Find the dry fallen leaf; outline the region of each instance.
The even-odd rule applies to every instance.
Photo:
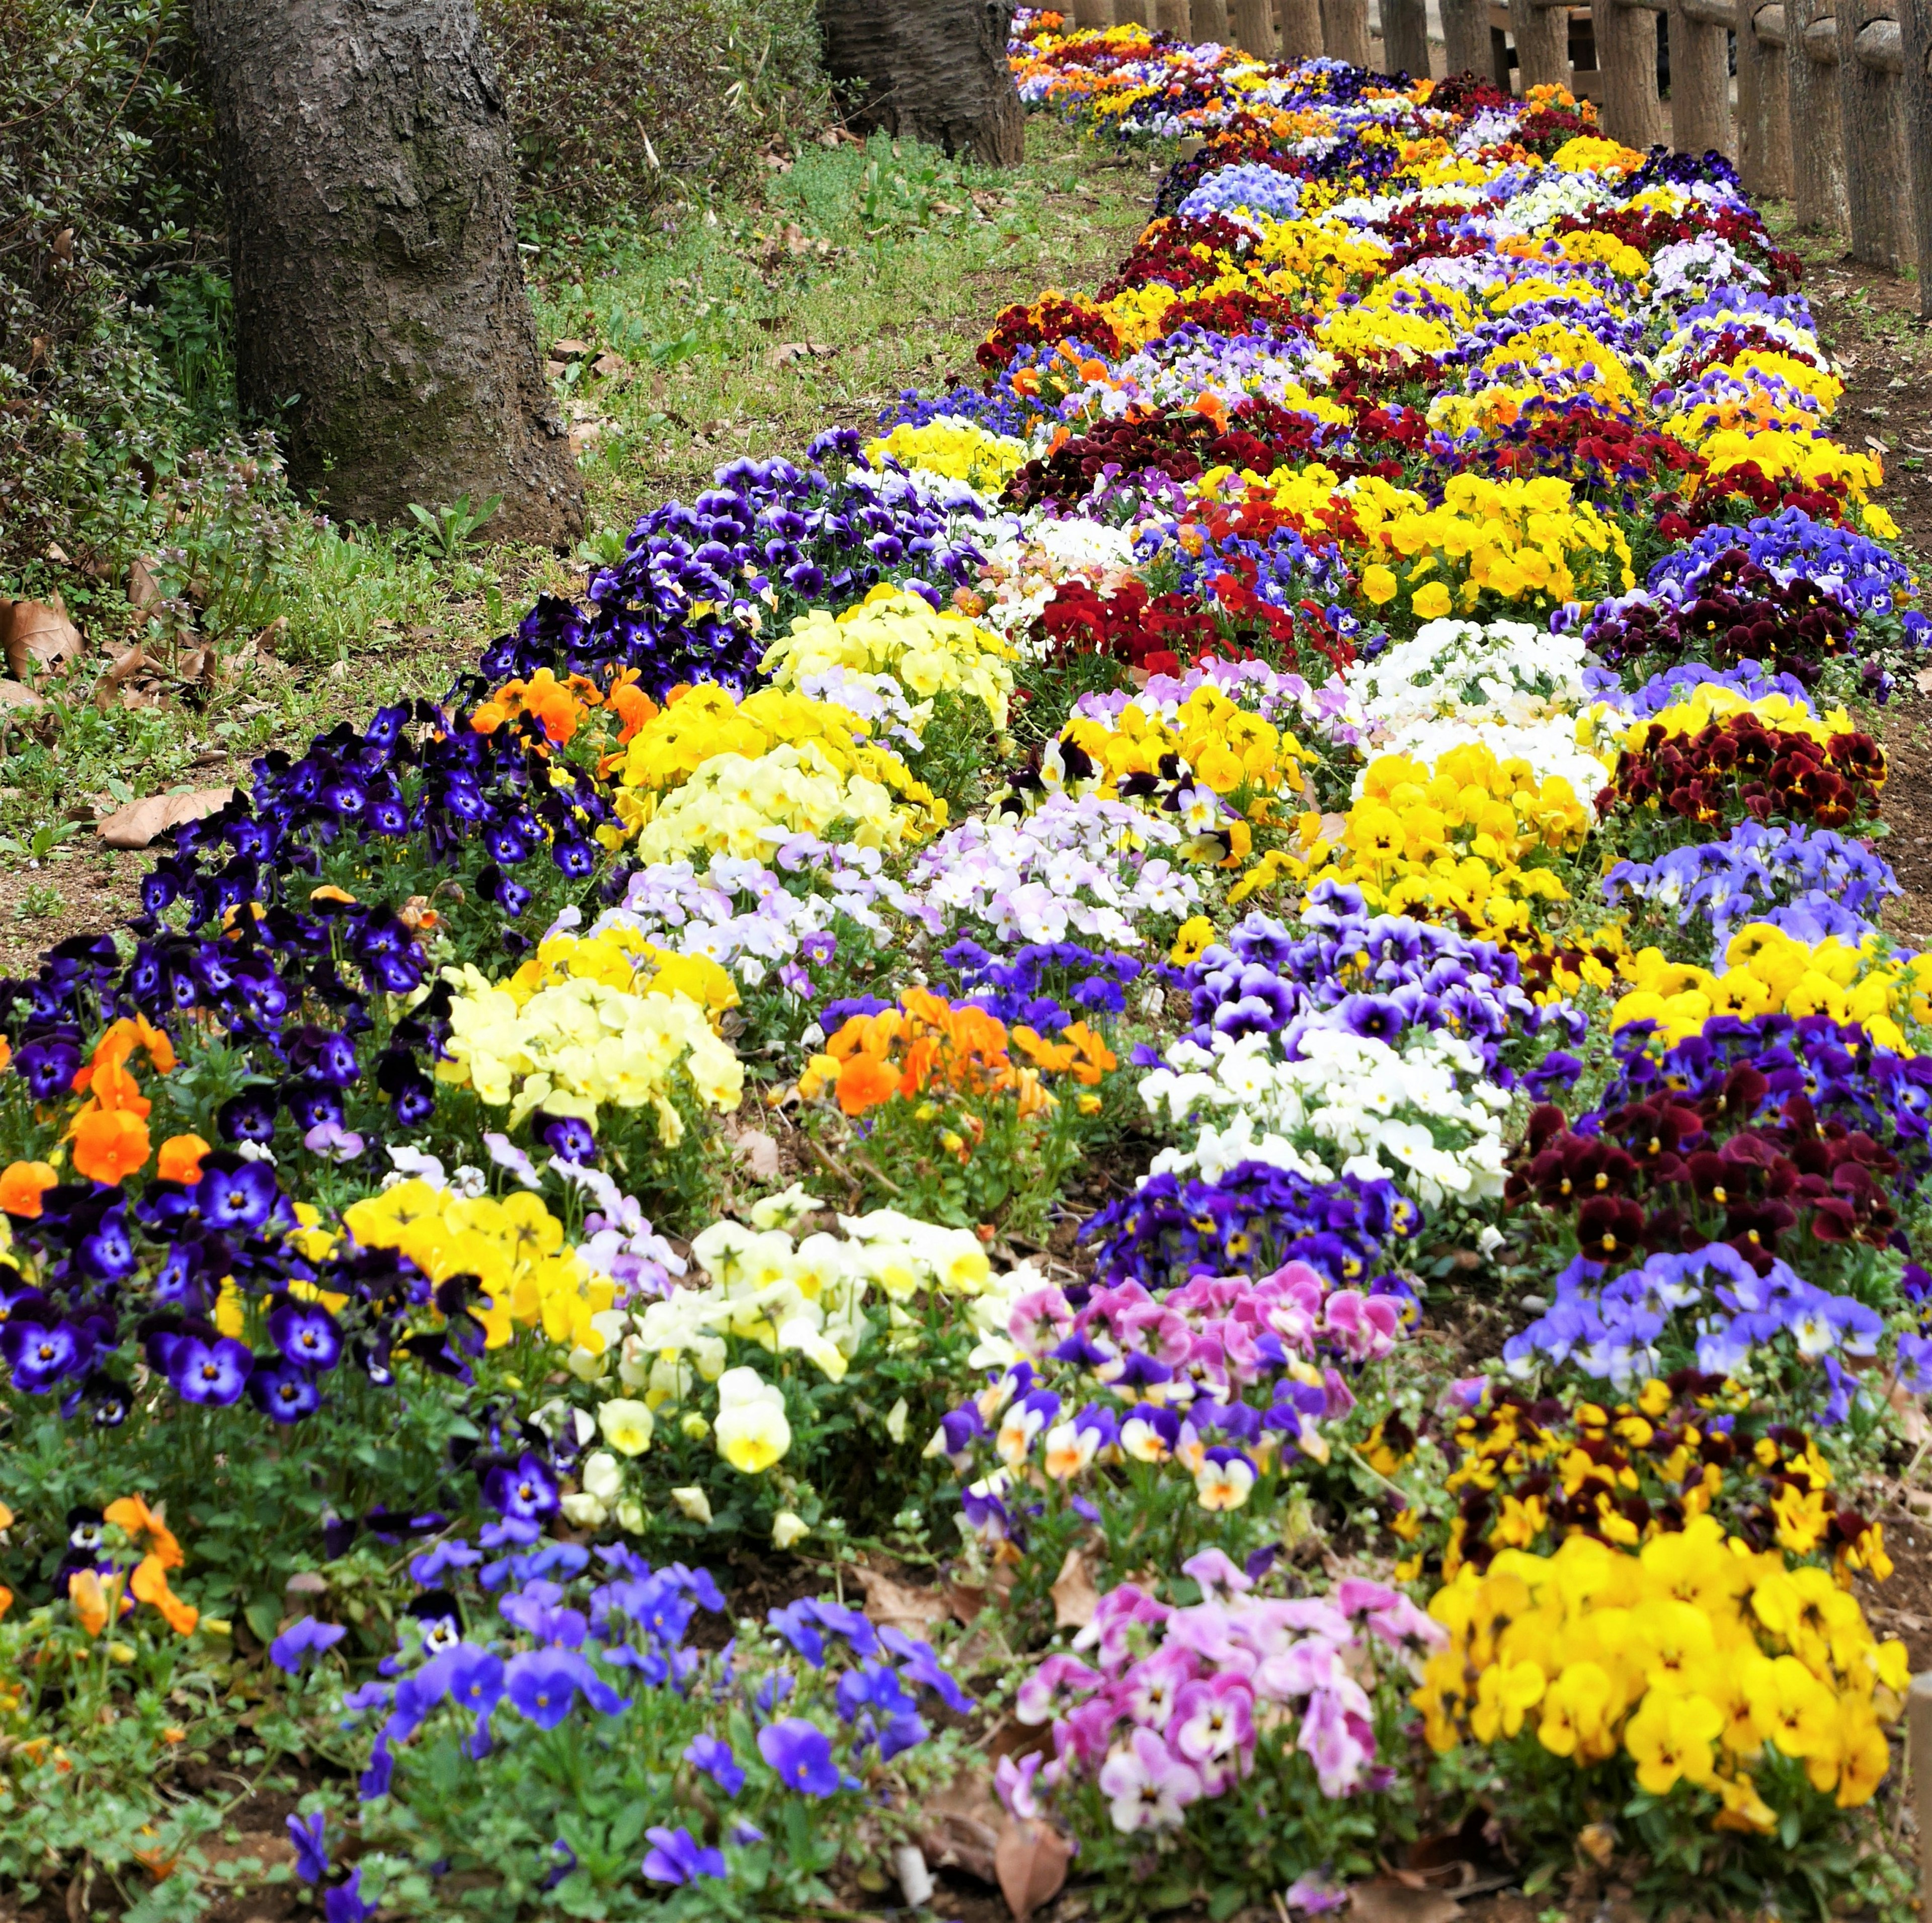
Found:
[[[797,359],[804,358],[810,351],[807,343],[802,342],[789,342],[782,343],[774,349],[768,358],[774,367],[783,367]]]
[[[0,679],[0,707],[22,712],[29,712],[45,708],[46,703],[41,697],[18,682],[10,679]]]
[[[197,790],[181,794],[152,796],[124,804],[97,824],[101,840],[107,846],[130,849],[146,849],[160,835],[189,821],[198,819],[224,806],[235,793],[232,786]]]
[[[552,358],[566,361],[591,358],[594,351],[590,345],[576,339],[566,338],[555,342],[550,351]]]
[[[1058,1575],[1049,1592],[1055,1607],[1055,1628],[1085,1628],[1094,1622],[1097,1607],[1098,1592],[1079,1550],[1068,1550]]]
[[[1351,1892],[1352,1923],[1453,1923],[1460,1915],[1460,1906],[1453,1898],[1442,1892],[1411,1888],[1394,1877],[1382,1877],[1354,1886]]]
[[[1889,1393],[1888,1401],[1898,1417],[1903,1437],[1907,1445],[1916,1448],[1924,1442],[1929,1432],[1928,1421],[1922,1399],[1908,1392],[1900,1383],[1894,1382]]]
[[[1576,1837],[1577,1847],[1600,1867],[1608,1867],[1614,1853],[1617,1841],[1615,1831],[1604,1823],[1594,1823],[1584,1827]]]
[[[1914,678],[1915,687],[1919,693],[1932,693],[1932,669],[1924,669],[1918,672]]]
[[[933,1625],[947,1620],[952,1610],[949,1598],[940,1591],[902,1584],[878,1571],[860,1565],[853,1572],[866,1593],[863,1614],[874,1623],[921,1634]]]
[[[596,378],[606,380],[627,372],[627,364],[622,357],[613,352],[606,352],[598,355],[592,364],[590,372]]]
[[[1047,1824],[1010,1818],[1000,1832],[994,1856],[999,1886],[1017,1923],[1025,1923],[1034,1910],[1056,1896],[1064,1884],[1072,1852],[1065,1841]]]
[[[139,611],[158,606],[164,598],[152,568],[146,560],[137,559],[130,564],[127,592],[129,603]]]
[[[930,1865],[957,1868],[990,1885],[997,1882],[996,1851],[1006,1815],[992,1790],[991,1775],[982,1766],[964,1769],[942,1789],[923,1798],[919,1813],[924,1823],[920,1841]]]
[[[776,1180],[780,1170],[779,1151],[776,1139],[764,1130],[747,1129],[731,1139],[732,1154],[754,1179],[762,1182]]]
[[[4,651],[8,672],[17,680],[26,681],[34,669],[56,668],[80,654],[82,645],[80,634],[67,616],[61,598],[56,595],[50,604],[22,600],[0,605],[0,636],[4,636]]]

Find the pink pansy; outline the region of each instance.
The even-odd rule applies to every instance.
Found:
[[[1027,1291],[1014,1303],[1007,1325],[1009,1335],[1023,1354],[1037,1356],[1056,1343],[1073,1325],[1073,1311],[1061,1290],[1053,1286]]]
[[[1313,1762],[1323,1794],[1336,1798],[1349,1793],[1357,1785],[1372,1754],[1358,1740],[1353,1724],[1335,1697],[1324,1691],[1311,1698],[1304,1717],[1297,1747]]]
[[[1172,1754],[1166,1743],[1150,1729],[1136,1728],[1126,1743],[1113,1750],[1099,1775],[1100,1787],[1110,1800],[1112,1817],[1116,1829],[1126,1834],[1146,1829],[1178,1827],[1184,1820],[1185,1808],[1201,1796],[1203,1785],[1196,1769]]]
[[[1197,1680],[1184,1685],[1177,1699],[1172,1736],[1174,1746],[1184,1757],[1196,1765],[1220,1761],[1252,1745],[1255,1734],[1252,1714],[1253,1697],[1244,1679],[1225,1673],[1208,1681]]]
[[[1166,1647],[1133,1666],[1123,1678],[1126,1712],[1138,1724],[1164,1730],[1174,1712],[1182,1687],[1195,1676],[1196,1664],[1192,1653],[1184,1649]]]
[[[1195,1581],[1206,1596],[1216,1601],[1227,1601],[1233,1594],[1251,1591],[1254,1586],[1252,1580],[1218,1547],[1210,1547],[1185,1560],[1181,1565],[1182,1573]]]
[[[1317,1915],[1340,1907],[1349,1901],[1351,1893],[1345,1888],[1339,1889],[1316,1875],[1304,1875],[1291,1885],[1282,1899],[1287,1908]]]
[[[1357,1398],[1339,1372],[1331,1367],[1323,1370],[1323,1385],[1328,1398],[1324,1413],[1326,1418],[1332,1419],[1348,1414],[1356,1406]]]
[[[1020,1722],[1034,1726],[1048,1721],[1070,1707],[1077,1695],[1082,1696],[1099,1687],[1104,1679],[1100,1673],[1070,1655],[1057,1652],[1047,1657],[1021,1685],[1016,1697],[1015,1714]]]
[[[1328,1296],[1322,1313],[1327,1332],[1351,1361],[1370,1361],[1387,1353],[1394,1346],[1400,1330],[1400,1307],[1390,1297],[1366,1297],[1357,1289],[1341,1289]]]
[[[1040,1813],[1035,1795],[1035,1780],[1046,1759],[1036,1751],[1016,1761],[1010,1755],[1000,1758],[994,1774],[994,1787],[1003,1805],[1016,1817],[1023,1821],[1035,1819]]]

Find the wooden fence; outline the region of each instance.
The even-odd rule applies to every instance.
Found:
[[[1720,151],[1732,158],[1753,196],[1787,199],[1801,226],[1846,234],[1855,259],[1892,272],[1918,271],[1920,313],[1932,318],[1932,0],[1439,0],[1445,46],[1442,72],[1490,74],[1504,88],[1558,83],[1596,103],[1606,133],[1636,148],[1664,142],[1680,152]],[[1391,72],[1430,71],[1426,0],[1381,0],[1382,45],[1372,53],[1367,0],[1072,0],[1074,22],[1083,28],[1136,22],[1198,41],[1232,43],[1260,55],[1294,59],[1322,54]],[[1668,97],[1659,94],[1660,17],[1667,54]]]

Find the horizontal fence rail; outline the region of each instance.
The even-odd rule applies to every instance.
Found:
[[[1748,193],[1788,200],[1799,226],[1846,235],[1854,259],[1878,268],[1918,274],[1920,313],[1932,318],[1932,0],[1439,0],[1443,45],[1433,70],[1488,75],[1505,88],[1558,84],[1595,103],[1605,133],[1633,147],[1720,152],[1734,160]],[[1426,0],[1380,0],[1380,43],[1372,40],[1368,0],[1072,0],[1072,21],[1081,28],[1138,22],[1199,43],[1232,44],[1262,57],[1293,60],[1323,55],[1417,76],[1432,70]]]

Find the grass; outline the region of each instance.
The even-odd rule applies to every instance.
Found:
[[[281,622],[220,693],[200,705],[96,706],[94,691],[106,656],[91,651],[37,723],[0,720],[0,969],[20,972],[53,939],[111,925],[128,912],[146,858],[103,849],[86,823],[135,796],[245,780],[249,759],[272,744],[301,747],[316,730],[400,697],[434,696],[542,589],[578,593],[587,568],[616,556],[637,517],[665,499],[702,488],[718,464],[741,455],[796,454],[827,425],[868,426],[898,392],[973,374],[973,349],[999,307],[1051,286],[1089,287],[1103,277],[1150,216],[1154,184],[1167,157],[1121,159],[1080,141],[1056,120],[1034,116],[1022,166],[1001,171],[957,163],[912,143],[808,144],[752,199],[692,209],[682,230],[652,244],[548,247],[531,262],[532,292],[544,345],[570,338],[620,357],[624,370],[601,379],[574,361],[559,382],[581,451],[587,500],[587,538],[572,557],[481,541],[452,557],[422,528],[370,532],[296,516],[275,565]]]

